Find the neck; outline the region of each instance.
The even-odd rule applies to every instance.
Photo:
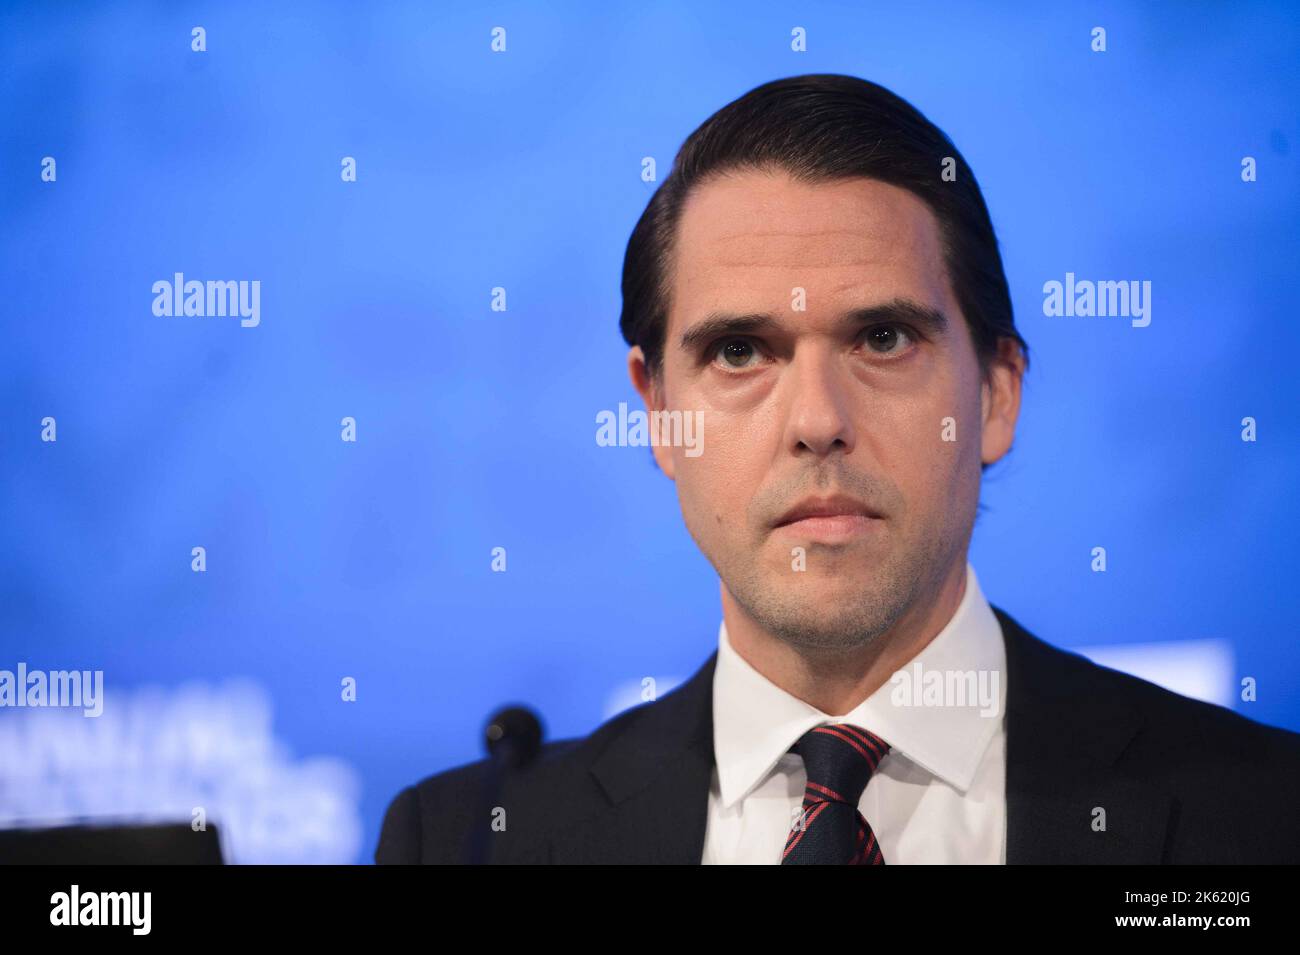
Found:
[[[848,713],[888,681],[890,677],[923,650],[953,618],[966,589],[966,564],[964,559],[946,573],[937,592],[916,601],[891,628],[867,645],[844,651],[816,651],[791,645],[766,630],[735,601],[723,583],[721,590],[725,626],[731,646],[749,664],[772,683],[828,715],[839,716]]]

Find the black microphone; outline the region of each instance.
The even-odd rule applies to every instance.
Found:
[[[510,706],[500,710],[492,716],[484,730],[485,742],[489,755],[485,771],[478,812],[473,818],[467,849],[467,862],[474,865],[487,863],[489,856],[489,838],[494,834],[490,828],[492,821],[491,814],[508,775],[526,767],[540,752],[543,735],[540,719],[529,709],[522,706]]]

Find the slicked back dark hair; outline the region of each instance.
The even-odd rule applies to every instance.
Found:
[[[1013,338],[1028,361],[1028,348],[1015,327],[1009,293],[995,233],[980,189],[971,169],[948,137],[906,101],[881,86],[851,75],[815,74],[775,80],[758,87],[720,109],[690,135],[679,150],[671,170],[646,207],[628,242],[623,268],[621,330],[626,343],[642,347],[651,376],[661,376],[671,289],[672,260],[677,228],[685,200],[695,187],[722,173],[745,169],[783,171],[798,181],[811,183],[864,176],[906,189],[925,201],[937,218],[949,280],[969,328],[981,368],[986,374],[1001,337]],[[945,159],[951,157],[955,178],[942,176]]]

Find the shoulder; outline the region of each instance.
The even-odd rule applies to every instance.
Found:
[[[1008,652],[1008,694],[1028,694],[1040,712],[1073,710],[1072,724],[1082,728],[1122,718],[1134,730],[1120,758],[1134,772],[1157,777],[1172,791],[1194,794],[1198,785],[1207,787],[1207,798],[1241,796],[1257,802],[1289,799],[1300,805],[1300,733],[1258,722],[1228,708],[1183,696],[1146,680],[1098,664],[1078,654],[1052,646],[1028,632],[1006,612],[994,608],[1004,628]]]
[[[485,758],[431,774],[402,789],[390,802],[385,813],[374,858],[377,864],[454,863],[463,861],[466,844],[474,819],[484,808],[480,804],[488,777],[489,760]],[[644,703],[609,718],[589,735],[546,742],[530,765],[512,774],[506,787],[510,797],[513,830],[526,832],[544,825],[556,825],[563,817],[591,811],[603,798],[589,770],[611,741],[645,724],[653,708],[667,700],[667,695],[657,703]]]

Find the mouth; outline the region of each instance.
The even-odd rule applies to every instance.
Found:
[[[885,518],[881,513],[864,502],[842,495],[828,497],[807,498],[785,512],[774,524],[774,529],[795,537],[826,543],[842,543],[869,535],[879,530]]]

